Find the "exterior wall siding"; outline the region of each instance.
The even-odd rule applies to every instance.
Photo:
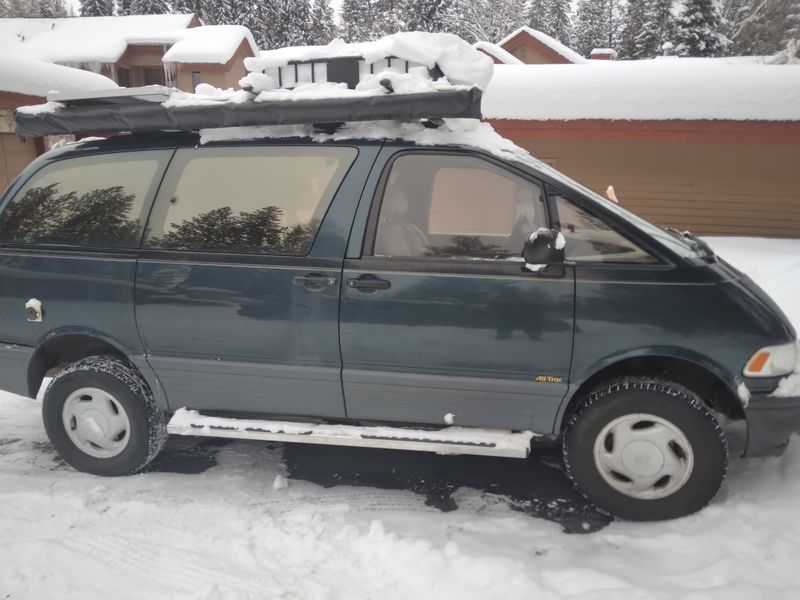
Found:
[[[622,205],[656,224],[690,230],[701,235],[751,235],[773,237],[800,237],[800,144],[748,143],[719,143],[691,141],[671,142],[570,139],[535,139],[521,132],[502,132],[538,157],[601,194],[612,184]]]

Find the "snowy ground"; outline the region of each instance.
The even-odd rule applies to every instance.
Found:
[[[609,523],[579,500],[563,480],[554,450],[543,449],[531,463],[475,457],[444,457],[376,451],[175,440],[151,473],[111,480],[77,473],[61,464],[45,439],[36,402],[0,393],[0,599],[207,599],[472,599],[666,599],[784,600],[800,598],[800,521],[796,518],[800,491],[800,440],[795,439],[783,458],[733,462],[724,490],[712,505],[694,517],[658,524]],[[710,239],[719,253],[753,276],[800,325],[800,241]]]

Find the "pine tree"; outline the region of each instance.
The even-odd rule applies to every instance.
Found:
[[[400,6],[401,19],[404,23],[407,30],[414,31],[439,32],[448,31],[446,15],[454,0],[408,0]]]
[[[113,0],[80,0],[80,16],[109,16],[113,14]]]
[[[129,15],[131,8],[131,0],[118,0],[116,6],[116,14],[120,16]]]
[[[313,0],[310,10],[309,17],[309,34],[313,43],[319,45],[323,45],[328,43],[336,37],[336,27],[334,19],[334,12],[329,0]]]
[[[688,0],[676,22],[676,31],[677,53],[682,56],[705,57],[721,56],[730,41],[720,32],[721,18],[719,8],[715,0]]]
[[[633,58],[636,54],[636,40],[638,35],[642,32],[648,9],[648,0],[629,0],[625,15],[624,25],[620,39],[619,54],[621,58]]]
[[[762,0],[753,4],[743,0],[738,3],[731,0],[723,5],[724,15],[730,15],[722,30],[731,41],[730,52],[736,55],[770,55],[784,49],[789,41],[796,38],[800,19],[800,0]]]
[[[672,7],[674,0],[649,0],[640,32],[636,35],[634,49],[630,57],[636,59],[653,58],[661,54],[663,44],[672,41],[674,37],[674,18],[672,14]]]
[[[570,0],[549,0],[545,11],[544,32],[567,46],[571,46],[574,33],[571,17],[571,9]]]
[[[170,12],[170,7],[166,0],[131,0],[130,13],[128,13],[134,15],[157,14],[166,14]]]
[[[526,0],[454,0],[447,12],[446,16],[453,31],[469,42],[483,41],[496,42],[520,27],[529,24],[530,14]]]
[[[266,49],[311,44],[310,27],[310,8],[307,0],[262,0],[258,26],[259,31],[257,39],[260,46]]]
[[[372,40],[376,38],[374,31],[375,29],[375,8],[373,0],[343,0],[340,10],[341,24],[341,32],[344,39],[348,42]]]
[[[204,4],[203,0],[176,0],[171,3],[173,13],[178,14],[194,14],[200,18],[204,18]],[[130,0],[121,0],[129,3],[130,5]]]
[[[39,12],[38,16],[46,18],[51,18],[66,17],[68,13],[64,0],[40,0],[39,7]],[[113,9],[113,3],[111,3]]]
[[[622,10],[619,0],[580,0],[576,13],[575,30],[573,45],[578,52],[588,57],[594,48],[618,48],[622,26]]]

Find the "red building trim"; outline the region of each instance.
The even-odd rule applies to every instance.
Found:
[[[40,104],[46,101],[44,97],[23,94],[11,92],[4,92],[0,91],[0,108],[11,108],[15,109],[21,106]]]
[[[539,121],[535,120],[499,120],[488,119],[497,132],[505,137],[518,140],[526,139],[640,142],[675,143],[733,143],[800,144],[800,122],[729,121],[700,120],[642,121],[604,120],[599,119],[566,121],[560,120]]]
[[[528,47],[542,54],[547,58],[551,64],[574,64],[562,55],[558,53],[523,30],[509,40],[504,43],[501,47],[507,51],[513,54],[513,51],[522,46]]]

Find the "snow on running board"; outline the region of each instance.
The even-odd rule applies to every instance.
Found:
[[[168,425],[169,434],[192,435],[271,441],[292,442],[399,449],[433,452],[441,454],[465,454],[524,458],[528,456],[533,431],[514,432],[510,431],[461,427],[449,427],[437,430],[412,429],[393,427],[367,427],[227,418],[205,416],[196,411],[180,408],[173,416]]]

